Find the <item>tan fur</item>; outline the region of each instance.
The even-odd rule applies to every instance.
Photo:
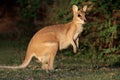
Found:
[[[49,70],[53,70],[53,65],[54,59],[58,50],[64,49],[68,47],[71,44],[73,47],[73,52],[75,53],[77,52],[77,48],[79,45],[78,41],[79,41],[78,35],[83,31],[83,27],[82,26],[85,22],[86,18],[85,17],[85,13],[87,6],[85,6],[80,10],[77,9],[79,8],[75,5],[73,5],[73,15],[74,13],[73,19],[72,21],[66,24],[62,24],[50,26],[48,26],[42,29],[35,34],[31,40],[28,46],[28,47],[25,59],[22,65],[13,67],[11,66],[0,66],[0,68],[14,68],[12,69],[17,68],[15,69],[20,68],[24,68],[28,65],[30,61],[33,56],[37,58],[42,64],[42,69]]]

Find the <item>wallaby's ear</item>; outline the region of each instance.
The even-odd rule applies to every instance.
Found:
[[[83,10],[85,13],[87,9],[87,5],[83,6]]]
[[[73,12],[77,12],[78,11],[78,7],[75,5],[73,5]]]

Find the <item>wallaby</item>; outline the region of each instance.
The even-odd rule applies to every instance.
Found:
[[[86,4],[85,7],[84,5],[82,9],[78,10],[78,7],[75,5],[74,4],[72,8],[73,10],[73,20],[70,22],[65,24],[61,24],[49,26],[45,27],[37,32],[32,38],[30,42],[29,43],[25,59],[23,63],[21,65],[17,66],[0,66],[0,68],[7,68],[18,69],[27,67],[27,66],[30,62],[32,58],[32,57],[36,57],[42,64],[42,69],[48,70],[52,70],[54,69],[53,67],[54,59],[58,50],[64,49],[68,47],[70,45],[72,45],[73,49],[73,52],[76,53],[77,51],[77,49],[79,45],[79,36],[78,38],[79,34],[83,31],[83,23],[84,25],[86,20],[85,16],[85,13],[87,8]]]

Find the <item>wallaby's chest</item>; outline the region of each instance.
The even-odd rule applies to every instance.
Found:
[[[59,48],[60,50],[63,49],[67,48],[70,43],[68,40],[68,38],[65,34],[61,35],[63,34],[59,34],[59,39],[58,37],[59,41]]]
[[[78,26],[76,31],[73,37],[74,40],[76,40],[79,35],[83,30],[83,27],[82,26]]]

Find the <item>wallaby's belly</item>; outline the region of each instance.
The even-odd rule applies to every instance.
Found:
[[[59,41],[59,48],[60,50],[63,49],[67,48],[70,44],[70,43],[67,38],[68,37],[63,36],[62,37]]]

